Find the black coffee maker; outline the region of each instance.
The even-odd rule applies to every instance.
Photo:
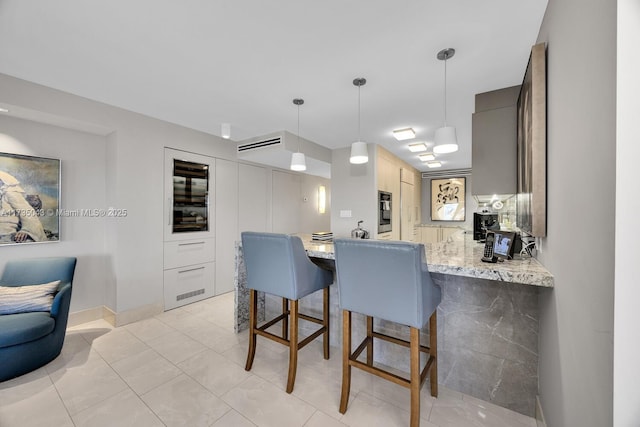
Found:
[[[499,230],[500,226],[498,218],[498,214],[492,213],[474,213],[474,231],[473,235],[474,240],[478,240],[483,241],[486,239],[486,230]]]

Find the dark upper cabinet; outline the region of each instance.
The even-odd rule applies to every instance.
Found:
[[[506,194],[516,194],[517,144],[516,107],[520,86],[516,86],[489,92],[477,94],[475,100],[475,112],[472,117],[472,194],[477,195]]]

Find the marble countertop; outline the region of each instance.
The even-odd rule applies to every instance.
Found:
[[[462,230],[444,242],[432,244],[424,244],[429,272],[492,280],[543,287],[554,287],[553,275],[534,258],[515,259],[496,263],[486,263],[481,261],[484,245],[473,240],[473,235]],[[299,234],[303,242],[309,256],[317,258],[334,259],[334,249],[332,243],[312,242],[310,235]]]

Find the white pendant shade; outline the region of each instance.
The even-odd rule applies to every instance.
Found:
[[[438,128],[435,133],[435,145],[432,151],[437,154],[443,154],[450,153],[458,151],[458,146],[455,127],[447,126],[443,126],[445,127]]]
[[[297,153],[292,153],[292,157],[291,162],[290,169],[294,171],[305,171],[306,169],[306,165],[305,156],[304,154],[300,152],[295,152]]]
[[[352,143],[351,149],[350,162],[352,164],[363,164],[368,162],[368,158],[367,143],[360,141]]]

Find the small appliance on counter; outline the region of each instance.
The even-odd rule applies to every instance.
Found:
[[[499,230],[500,226],[498,217],[498,213],[474,213],[474,225],[473,240],[485,241],[487,230]]]
[[[351,232],[351,236],[352,238],[363,239],[369,239],[369,232],[361,227],[361,225],[363,222],[361,219],[357,224],[357,228],[352,230]]]

